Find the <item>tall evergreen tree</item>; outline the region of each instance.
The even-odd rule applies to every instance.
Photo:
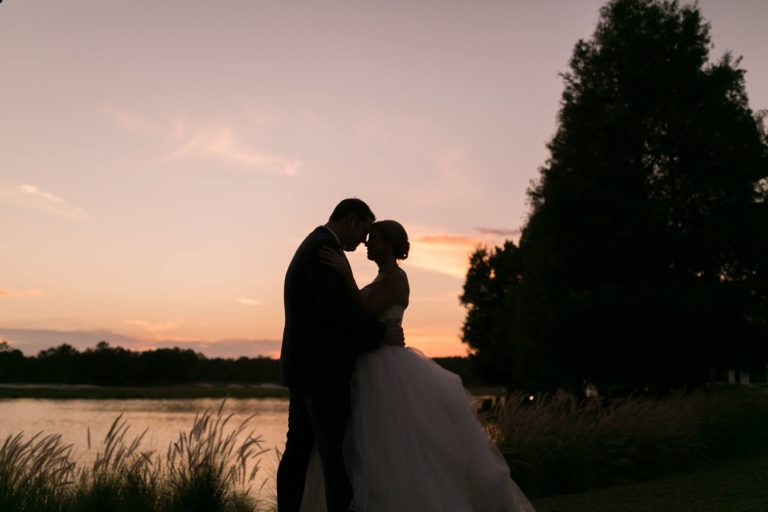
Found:
[[[529,192],[531,212],[520,241],[522,278],[515,291],[516,306],[504,312],[512,317],[507,343],[525,360],[508,379],[538,387],[579,387],[586,381],[609,387],[665,389],[703,383],[713,371],[765,363],[768,267],[766,205],[768,169],[768,142],[762,117],[750,111],[744,85],[744,71],[729,54],[712,64],[709,28],[697,7],[659,0],[613,0],[604,6],[593,38],[577,42],[564,83],[558,129],[548,147],[551,155]]]

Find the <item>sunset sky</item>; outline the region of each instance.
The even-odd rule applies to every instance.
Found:
[[[290,258],[302,237],[326,219],[340,198],[355,196],[366,200],[379,218],[403,222],[412,239],[411,257],[403,264],[411,280],[412,298],[405,322],[407,342],[432,356],[465,355],[459,335],[465,312],[458,300],[469,255],[476,246],[516,239],[527,214],[526,189],[547,157],[545,144],[554,133],[564,71],[576,40],[591,37],[602,2],[587,0],[433,1],[352,1],[170,0],[4,0],[0,12],[0,337],[29,354],[66,341],[82,349],[102,339],[134,349],[173,346],[189,347],[212,356],[277,355],[282,328],[282,280]],[[764,0],[700,0],[699,6],[712,25],[715,59],[728,50],[743,58],[751,107],[768,109],[768,2]],[[350,256],[360,286],[373,279],[376,269],[361,249]]]

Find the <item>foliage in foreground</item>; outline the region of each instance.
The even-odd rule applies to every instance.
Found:
[[[509,396],[486,417],[486,426],[510,465],[512,476],[530,497],[572,493],[598,487],[657,478],[681,471],[709,466],[712,460],[768,450],[768,396],[764,390],[736,389],[711,389],[691,394],[679,394],[660,400],[635,397],[607,404],[597,400],[580,400],[566,393],[530,398],[520,394]],[[114,423],[92,465],[79,467],[58,434],[26,436],[19,434],[8,436],[0,448],[0,510],[23,512],[113,511],[118,512],[173,512],[177,511],[274,512],[274,500],[258,501],[250,490],[258,476],[260,456],[264,453],[257,437],[245,432],[250,418],[238,426],[227,427],[231,416],[223,416],[221,408],[214,414],[207,412],[195,418],[191,431],[181,433],[163,455],[141,451],[142,434],[129,439],[127,423],[119,417]]]
[[[265,452],[260,445],[260,439],[247,430],[251,417],[236,426],[228,426],[232,415],[223,416],[223,405],[214,413],[207,411],[195,417],[191,431],[180,433],[178,440],[170,444],[166,453],[162,454],[142,450],[141,445],[145,432],[133,438],[128,437],[129,425],[120,416],[115,420],[92,464],[81,467],[73,458],[71,446],[62,443],[60,434],[38,434],[28,437],[21,433],[8,436],[0,447],[0,510],[20,512],[67,512],[71,511],[150,512],[254,512],[264,504],[258,503],[249,491],[258,473],[260,456]]]
[[[513,479],[532,497],[579,492],[588,489],[655,478],[684,470],[703,466],[714,459],[734,456],[768,448],[768,433],[765,429],[768,419],[768,396],[762,391],[738,390],[707,390],[689,394],[677,394],[661,400],[634,398],[603,404],[599,399],[581,400],[565,393],[539,397],[532,401],[522,395],[513,395],[498,406],[488,424],[491,433],[511,467]]]

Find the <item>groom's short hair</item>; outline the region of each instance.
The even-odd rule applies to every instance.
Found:
[[[369,220],[373,222],[376,220],[375,216],[368,205],[362,200],[355,198],[348,198],[343,200],[336,206],[331,215],[329,220],[336,222],[341,220],[351,214],[355,216],[359,220]]]

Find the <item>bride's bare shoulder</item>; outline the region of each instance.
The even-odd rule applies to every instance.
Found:
[[[396,272],[400,275],[400,279],[403,284],[407,287],[409,286],[408,283],[408,277],[406,272],[400,267],[398,267],[398,272]]]
[[[392,285],[408,286],[408,277],[406,272],[399,266],[387,273],[385,279]]]
[[[407,273],[402,268],[398,267],[388,274],[387,278],[388,282],[387,285],[397,302],[407,306],[409,297],[410,290]]]

